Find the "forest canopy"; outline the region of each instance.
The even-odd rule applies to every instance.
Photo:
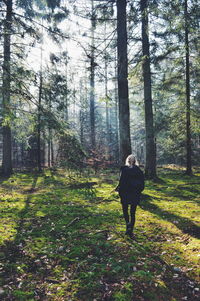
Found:
[[[156,177],[156,164],[176,164],[185,166],[188,174],[192,174],[192,166],[198,165],[200,158],[200,129],[199,76],[200,72],[199,49],[199,19],[200,9],[197,0],[170,1],[166,0],[122,1],[116,0],[63,0],[53,1],[5,0],[0,2],[0,21],[1,33],[0,37],[1,85],[0,103],[1,107],[0,157],[2,164],[2,173],[9,175],[14,168],[41,168],[76,162],[77,166],[93,159],[108,165],[122,165],[126,156],[132,152],[145,167],[146,176],[150,178]]]

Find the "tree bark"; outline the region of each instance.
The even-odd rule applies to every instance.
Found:
[[[131,152],[130,126],[129,100],[128,89],[128,71],[127,48],[127,36],[126,13],[126,0],[117,0],[117,44],[118,66],[118,98],[119,104],[119,129],[120,151],[120,163],[123,164],[126,158]]]
[[[80,140],[82,146],[84,143],[84,108],[83,104],[84,98],[85,98],[83,85],[82,80],[80,80],[79,87],[79,99],[81,107],[80,108],[79,115],[80,131]]]
[[[40,79],[39,90],[38,107],[38,118],[37,123],[38,121],[37,128],[38,131],[37,136],[37,151],[38,167],[38,171],[40,172],[42,171],[41,162],[41,107],[42,91],[42,71],[40,71]]]
[[[48,130],[48,156],[47,154],[48,160],[48,167],[51,167],[51,151],[52,135],[52,130],[50,125],[49,123]],[[52,95],[50,90],[49,101],[49,109],[51,113],[52,111]]]
[[[95,71],[94,52],[94,38],[95,22],[94,5],[93,0],[92,1],[92,7],[91,26],[91,40],[90,67],[90,120],[91,138],[91,145],[92,149],[95,149],[96,144],[95,133],[95,98],[94,94],[95,84]]]
[[[120,154],[119,147],[120,149],[119,142],[119,120],[118,115],[119,117],[118,100],[118,89],[117,85],[118,85],[117,81],[115,80],[114,96],[115,104],[115,111],[114,115],[115,121],[116,139],[116,144],[115,153],[116,163],[119,163],[120,159],[119,154]],[[115,71],[115,77],[117,80],[117,65],[119,64],[116,64],[114,68],[115,68],[114,73]],[[117,63],[117,51],[115,54],[115,60]]]
[[[47,158],[48,162],[48,167],[51,167],[51,146],[50,148],[51,144],[51,129],[52,128],[48,127],[48,144],[47,148],[48,148],[47,156],[48,160]]]
[[[108,89],[108,69],[107,54],[106,50],[107,46],[106,41],[105,39],[105,43],[104,45],[105,49],[104,58],[104,64],[105,88],[105,95],[106,113],[106,145],[107,143],[106,152],[106,158],[108,161],[111,156],[111,152],[110,154],[111,148],[110,150],[111,140],[110,126],[109,113],[109,106]],[[106,23],[105,22],[104,28],[104,33],[106,37],[107,26],[106,28]]]
[[[51,140],[51,166],[54,166],[54,156],[55,158],[54,153],[53,140],[52,138]]]
[[[189,33],[188,28],[188,4],[187,0],[185,0],[184,6],[185,24],[185,53],[186,73],[186,153],[187,151],[186,160],[186,174],[191,175],[192,173],[192,163],[191,156],[192,158],[191,141],[191,131],[190,112],[190,64],[189,55],[190,57],[189,48],[189,42],[188,37]]]
[[[146,177],[152,179],[156,177],[156,151],[155,147],[154,128],[153,120],[152,97],[151,79],[150,60],[149,44],[148,21],[148,11],[147,13],[148,0],[141,0],[140,4],[141,8],[142,22],[142,40],[143,62],[143,71],[144,93],[145,115],[145,120],[146,142],[146,152],[145,173]]]
[[[12,146],[11,139],[10,110],[10,92],[11,78],[10,71],[11,49],[11,37],[12,15],[12,0],[7,0],[6,5],[7,7],[6,12],[6,16],[4,28],[4,51],[3,74],[3,85],[2,89],[3,103],[3,160],[2,164],[3,174],[7,176],[9,176],[12,172]]]

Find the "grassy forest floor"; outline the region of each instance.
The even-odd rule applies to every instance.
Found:
[[[200,300],[200,280],[199,276],[200,268],[200,227],[199,223],[200,189],[200,171],[196,170],[195,174],[191,177],[184,175],[182,170],[166,168],[159,170],[159,180],[155,183],[147,181],[140,205],[137,210],[137,218],[135,232],[136,240],[132,240],[124,235],[125,231],[125,226],[118,195],[113,190],[117,183],[118,174],[105,171],[100,172],[96,175],[79,175],[60,170],[55,171],[47,170],[42,173],[17,173],[8,179],[1,179],[0,198],[0,213],[1,217],[0,232],[0,300],[47,300],[92,301],[108,300],[121,301],[164,301],[187,300],[191,301]]]

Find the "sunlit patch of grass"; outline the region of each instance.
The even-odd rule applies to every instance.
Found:
[[[14,239],[17,231],[16,228],[17,224],[16,221],[13,221],[13,218],[1,218],[0,231],[0,244],[1,246],[4,242],[5,241],[9,241]]]
[[[0,204],[2,221],[0,228],[2,234],[0,243],[2,247],[0,254],[3,264],[0,269],[4,278],[0,283],[5,288],[4,296],[9,296],[18,300],[30,300],[35,298],[55,300],[119,300],[123,301],[142,300],[179,300],[187,294],[191,300],[197,300],[193,291],[189,289],[187,280],[193,281],[196,288],[199,272],[199,242],[197,234],[199,218],[197,214],[198,210],[198,203],[199,187],[191,183],[198,182],[198,174],[190,178],[182,175],[181,170],[174,169],[160,170],[161,178],[156,182],[147,181],[142,201],[137,211],[136,226],[135,231],[136,241],[132,241],[124,235],[125,227],[120,201],[114,189],[118,180],[118,174],[107,171],[91,178],[59,170],[55,172],[48,170],[41,174],[19,173],[4,181],[0,191],[2,200]],[[177,297],[178,286],[182,287],[181,291]],[[180,279],[177,283],[172,279]],[[189,279],[183,280],[183,275]]]

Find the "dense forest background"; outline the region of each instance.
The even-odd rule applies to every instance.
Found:
[[[61,301],[200,301],[200,255],[199,251],[200,223],[199,215],[200,193],[200,88],[200,9],[199,0],[0,0],[0,129],[0,299],[4,301],[50,300]],[[136,211],[136,224],[133,237],[128,236],[119,194],[115,191],[119,181],[119,168],[131,152],[135,155],[145,175],[145,187]]]
[[[45,167],[60,166],[78,168],[118,165],[123,163],[125,157],[132,152],[136,155],[140,164],[144,164],[146,176],[152,178],[156,176],[156,164],[176,164],[185,166],[188,174],[192,174],[192,166],[199,164],[200,156],[200,94],[199,90],[200,58],[199,20],[200,10],[197,0],[148,0],[139,1],[91,0],[15,0],[2,0],[0,4],[0,59],[2,67],[0,73],[1,86],[0,103],[1,128],[0,137],[0,159],[2,163],[2,173],[8,175],[12,173],[13,168],[37,168],[41,170]]]

